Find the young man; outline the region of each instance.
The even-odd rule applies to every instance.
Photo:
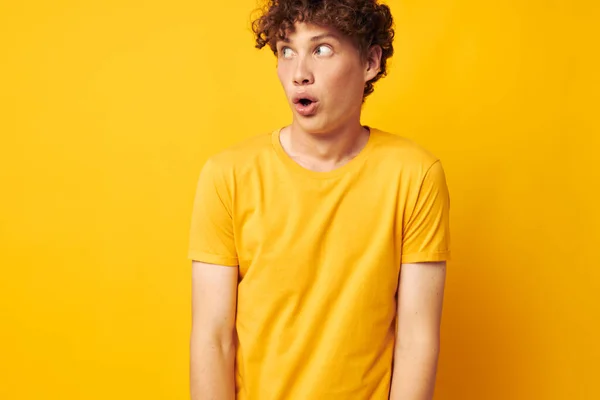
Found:
[[[388,7],[373,0],[271,0],[264,14],[254,24],[258,48],[269,45],[277,56],[278,75],[294,115],[291,124],[267,135],[257,136],[208,159],[199,178],[192,220],[189,256],[193,261],[193,320],[191,338],[191,399],[314,400],[381,400],[386,399],[419,400],[432,399],[439,351],[439,337],[446,264],[449,254],[449,197],[441,161],[412,141],[360,124],[361,106],[376,80],[385,74],[386,61],[392,54],[392,18]]]

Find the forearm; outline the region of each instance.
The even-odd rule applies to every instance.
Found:
[[[402,346],[398,345],[395,354],[390,400],[429,400],[433,399],[439,351],[439,343],[421,343],[412,345]]]
[[[190,386],[191,400],[235,400],[235,381],[234,377],[235,359],[235,346],[231,340],[224,341],[213,340],[209,340],[202,338],[196,338],[192,332],[192,338],[190,344]]]

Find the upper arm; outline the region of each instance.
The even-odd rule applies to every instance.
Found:
[[[439,338],[446,271],[446,261],[440,262],[424,262],[403,264],[401,269],[399,282],[397,311],[398,325],[398,339],[399,347],[409,346],[414,343],[425,343],[437,345]]]
[[[408,210],[409,216],[403,221],[402,244],[402,263],[436,262],[447,261],[450,257],[450,198],[444,171],[441,163],[438,159],[428,169],[419,186],[415,201]]]
[[[450,237],[449,218],[450,198],[442,163],[438,160],[430,166],[421,182],[414,206],[403,226],[402,263],[399,277],[397,314],[398,328],[398,342],[401,347],[424,342],[437,348],[438,344],[446,273],[446,262],[450,257]]]
[[[229,266],[210,264],[193,261],[192,284],[192,328],[196,337],[204,337],[210,340],[231,340],[235,324],[238,274],[238,268]]]
[[[188,255],[190,259],[218,265],[231,266],[238,266],[238,259],[234,233],[231,180],[227,176],[226,168],[220,164],[209,159],[202,169],[197,184],[193,207],[190,230]]]
[[[192,261],[192,322],[193,338],[202,338],[213,342],[230,343],[235,323],[238,275],[238,262],[234,236],[231,183],[225,166],[209,158],[203,167],[198,180],[191,221],[188,256]]]

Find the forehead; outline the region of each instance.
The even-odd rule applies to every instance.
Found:
[[[284,37],[276,42],[284,42],[288,43],[293,42],[314,41],[324,37],[336,39],[339,41],[343,41],[344,39],[343,35],[335,29],[330,27],[317,25],[316,24],[301,22],[295,22],[293,31],[290,30],[286,31]]]

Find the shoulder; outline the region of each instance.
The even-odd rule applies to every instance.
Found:
[[[206,162],[212,169],[218,170],[224,173],[228,172],[233,173],[253,165],[259,160],[270,154],[271,146],[271,133],[264,133],[249,137],[210,156]]]
[[[422,177],[435,165],[441,165],[439,158],[429,150],[413,140],[401,135],[377,129],[373,129],[374,139],[371,158],[377,162],[378,166],[388,170],[398,171],[403,174],[408,174],[416,178]]]

